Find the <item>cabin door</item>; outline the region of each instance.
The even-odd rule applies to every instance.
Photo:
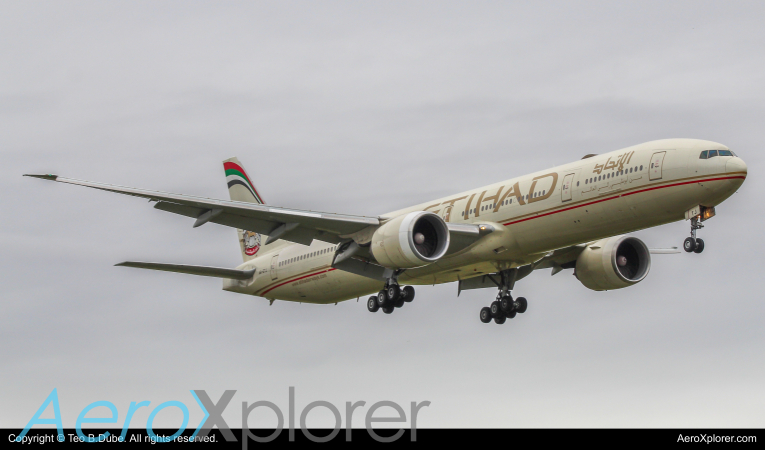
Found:
[[[658,180],[662,178],[662,172],[663,160],[667,152],[663,151],[654,153],[651,159],[649,170],[649,180]]]
[[[572,200],[573,182],[574,177],[575,173],[570,173],[565,176],[562,183],[561,188],[561,194],[562,202],[566,202]]]
[[[279,254],[272,256],[271,263],[270,272],[272,280],[276,280],[278,278],[277,271],[278,262],[278,258]]]

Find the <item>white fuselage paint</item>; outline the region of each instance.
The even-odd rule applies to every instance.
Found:
[[[686,211],[698,205],[715,206],[733,194],[746,178],[746,166],[740,158],[727,156],[703,160],[698,158],[702,150],[728,150],[725,146],[713,142],[688,139],[673,139],[651,142],[585,159],[382,215],[391,218],[410,212],[426,210],[440,215],[451,223],[489,223],[498,229],[457,253],[447,255],[434,264],[405,271],[398,279],[403,284],[439,284],[529,264],[552,250],[682,220]],[[316,240],[309,246],[285,243],[241,265],[240,269],[258,269],[254,278],[245,281],[225,280],[223,289],[267,298],[313,303],[331,303],[376,293],[384,283],[331,268],[335,246]]]

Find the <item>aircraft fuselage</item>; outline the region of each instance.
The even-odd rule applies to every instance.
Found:
[[[399,210],[383,215],[390,218],[414,211],[428,211],[440,215],[446,222],[490,224],[497,230],[459,252],[449,253],[435,263],[403,272],[398,280],[411,284],[440,284],[530,264],[553,250],[685,219],[685,212],[698,205],[714,207],[732,195],[746,179],[747,167],[737,156],[721,156],[700,160],[700,153],[705,150],[730,150],[721,144],[694,139],[672,139],[650,142],[577,161]],[[331,268],[335,245],[315,240],[310,246],[289,243],[273,248],[238,267],[243,270],[258,269],[251,280],[223,280],[225,290],[275,299],[315,303],[330,303],[368,295],[381,290],[383,282]]]

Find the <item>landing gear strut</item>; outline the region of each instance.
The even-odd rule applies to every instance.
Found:
[[[385,314],[391,314],[395,308],[400,308],[406,303],[413,301],[416,292],[412,286],[408,286],[400,287],[396,279],[392,277],[377,295],[369,297],[367,304],[369,312],[376,312],[381,308]]]
[[[488,323],[493,320],[496,324],[503,324],[508,318],[513,319],[518,313],[523,313],[527,310],[528,304],[527,300],[523,297],[513,298],[510,292],[517,277],[517,269],[503,270],[499,274],[501,278],[497,283],[499,290],[495,301],[493,301],[489,307],[485,307],[481,309],[479,317],[482,323]]]
[[[704,226],[699,219],[699,216],[691,218],[691,236],[685,239],[683,247],[686,252],[692,252],[699,253],[703,252],[704,248],[704,241],[700,238],[695,237],[698,230],[704,227]]]

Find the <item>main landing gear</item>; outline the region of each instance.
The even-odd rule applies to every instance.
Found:
[[[496,324],[501,324],[505,323],[506,319],[516,317],[516,314],[523,313],[527,310],[528,304],[527,300],[523,297],[518,297],[517,299],[513,299],[509,292],[504,293],[500,292],[497,296],[497,299],[488,307],[483,307],[480,312],[480,320],[484,323],[490,323],[493,319]]]
[[[492,278],[497,285],[499,289],[496,299],[489,307],[483,307],[480,311],[479,317],[482,323],[488,323],[493,320],[496,324],[503,324],[508,318],[512,319],[518,314],[522,314],[527,310],[528,304],[527,300],[523,297],[513,298],[510,292],[514,285],[515,281],[518,276],[518,269],[512,269],[499,272],[500,278],[499,282]]]
[[[412,286],[404,286],[402,289],[398,284],[390,283],[375,296],[369,297],[367,304],[368,310],[374,313],[381,309],[385,314],[391,314],[395,308],[401,308],[404,304],[413,301],[416,292]]]
[[[704,241],[700,238],[696,238],[696,231],[704,227],[698,217],[691,218],[691,236],[685,239],[683,247],[686,252],[692,252],[699,253],[703,252],[704,248]]]

